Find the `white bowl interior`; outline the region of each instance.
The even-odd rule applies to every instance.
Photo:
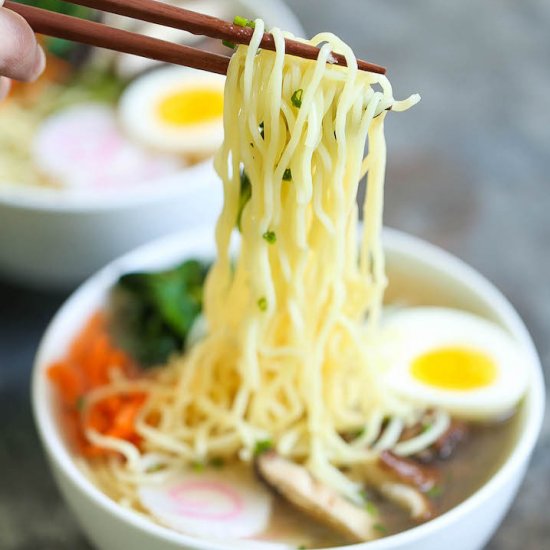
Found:
[[[461,519],[475,513],[510,484],[510,500],[520,480],[540,430],[544,405],[544,387],[539,360],[526,328],[508,301],[485,279],[464,263],[445,252],[422,241],[389,229],[385,234],[385,244],[390,282],[388,293],[389,300],[406,296],[409,303],[455,307],[473,312],[500,324],[521,342],[530,358],[531,384],[520,413],[520,431],[517,442],[503,466],[484,486],[462,503],[436,519],[413,529],[374,542],[344,547],[377,550],[399,548],[437,548],[422,543],[425,537],[436,536],[452,527]],[[37,354],[33,378],[33,402],[36,421],[55,474],[64,494],[73,508],[79,507],[77,494],[84,495],[87,501],[116,522],[122,523],[146,539],[149,549],[187,548],[217,550],[236,548],[234,544],[203,541],[165,529],[115,504],[86,479],[76,466],[64,439],[57,417],[55,395],[45,375],[45,369],[54,360],[60,357],[89,315],[104,301],[108,290],[121,273],[137,269],[158,269],[168,267],[188,257],[212,257],[214,249],[211,231],[189,231],[182,234],[168,237],[139,249],[112,263],[89,280],[67,301],[54,318],[45,334]],[[494,525],[483,537],[489,536],[505,511],[504,503],[502,511],[495,514]],[[87,528],[92,541],[98,537]]]

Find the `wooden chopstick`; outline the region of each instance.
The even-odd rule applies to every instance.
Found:
[[[72,3],[141,20],[187,31],[193,34],[206,36],[237,44],[249,44],[254,31],[249,27],[245,27],[190,10],[154,0],[71,0]],[[319,53],[319,48],[290,39],[286,39],[285,53],[308,59],[316,60]],[[357,60],[359,69],[382,74],[386,74],[386,69],[382,66],[361,60]],[[273,37],[270,33],[264,33],[260,46],[265,49],[275,50],[275,43]],[[333,53],[335,64],[347,66],[344,55]]]
[[[110,27],[106,25],[21,4],[6,0],[4,6],[22,16],[36,33],[65,39],[89,45],[140,56],[168,63],[176,64],[220,74],[226,74],[230,59],[229,57],[208,52],[187,46],[177,44]]]
[[[117,29],[104,25],[8,1],[5,6],[23,16],[29,23],[35,32],[123,52],[218,73],[225,74],[228,66],[229,57],[217,55],[197,49],[168,42]],[[231,23],[217,18],[153,0],[72,0],[72,3],[145,21],[171,27],[237,44],[249,44],[254,32],[252,28]],[[314,60],[318,58],[319,48],[290,39],[285,39],[285,50],[287,54]],[[384,67],[361,60],[357,60],[358,69],[383,74],[387,71]],[[265,33],[259,47],[275,51],[274,37],[269,33]],[[340,54],[332,53],[334,64],[346,66],[346,58]]]

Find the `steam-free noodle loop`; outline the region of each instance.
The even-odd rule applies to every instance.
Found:
[[[199,460],[214,456],[250,458],[257,440],[271,439],[282,454],[304,461],[312,473],[351,498],[357,498],[357,486],[338,469],[368,459],[377,452],[372,446],[381,431],[382,418],[392,417],[399,427],[416,420],[421,412],[384,389],[374,342],[386,283],[381,237],[384,177],[386,152],[383,130],[387,109],[402,110],[417,102],[418,96],[396,103],[388,79],[381,75],[359,71],[352,50],[332,34],[319,34],[310,42],[321,47],[317,63],[285,55],[283,32],[273,29],[277,52],[257,50],[264,24],[258,19],[252,44],[238,47],[229,67],[225,92],[225,141],[214,162],[224,187],[224,205],[216,229],[217,257],[206,284],[205,312],[209,328],[207,337],[159,373],[137,426],[147,451],[173,458],[165,461],[174,468],[191,459]],[[252,193],[241,214],[240,248],[235,256],[229,243],[235,235],[241,197],[241,174],[244,169],[250,181]],[[356,198],[359,182],[366,169],[368,186],[363,210],[364,224],[359,238]],[[333,66],[329,63],[332,50],[345,55],[349,68]],[[341,436],[364,429],[362,446]],[[142,470],[134,472],[136,482],[146,474]],[[130,464],[109,466],[127,470]],[[401,428],[390,443],[395,444]],[[367,140],[368,156],[363,158]]]

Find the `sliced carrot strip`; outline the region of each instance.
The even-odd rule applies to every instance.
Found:
[[[139,445],[141,439],[135,430],[135,421],[147,396],[142,392],[111,396],[96,403],[82,416],[81,411],[88,392],[109,383],[112,369],[119,369],[125,376],[135,376],[136,368],[129,356],[113,344],[109,333],[105,314],[100,311],[93,315],[72,343],[65,358],[52,364],[47,371],[47,375],[57,388],[65,408],[65,423],[69,435],[83,455],[91,458],[105,456],[113,453],[93,445],[85,438],[85,429],[93,429],[102,434],[127,440]]]
[[[73,369],[69,365],[59,362],[52,365],[48,370],[48,376],[57,386],[60,392],[65,405],[70,406],[76,406],[77,400],[82,394],[84,389],[81,376]]]

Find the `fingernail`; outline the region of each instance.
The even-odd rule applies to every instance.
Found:
[[[0,100],[4,99],[8,94],[10,90],[11,84],[11,80],[5,77],[0,77]]]
[[[45,68],[46,64],[46,57],[44,52],[40,45],[37,45],[36,48],[35,60],[31,74],[31,80],[33,81],[37,79],[41,75]]]

